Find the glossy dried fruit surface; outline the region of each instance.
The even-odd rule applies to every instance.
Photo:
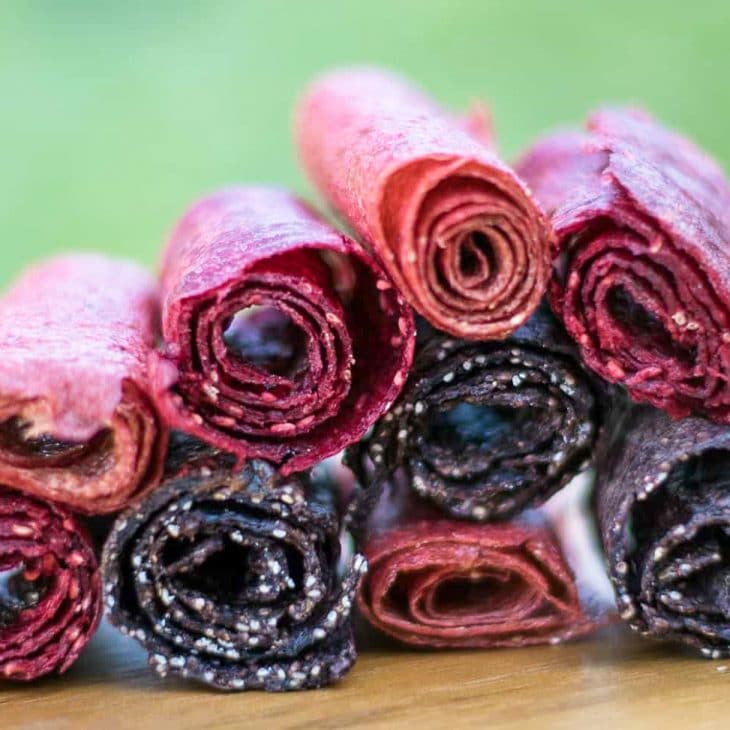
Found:
[[[508,523],[476,524],[446,519],[403,488],[385,493],[369,521],[365,552],[371,567],[358,592],[358,602],[363,615],[373,626],[407,644],[435,648],[476,648],[513,647],[545,643],[556,643],[590,633],[600,621],[587,613],[559,538],[548,523],[536,512]]]

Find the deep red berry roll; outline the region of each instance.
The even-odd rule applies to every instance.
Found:
[[[359,439],[399,393],[411,364],[415,339],[412,313],[375,260],[358,243],[329,226],[307,206],[284,190],[261,187],[234,187],[213,194],[194,204],[177,224],[162,259],[162,328],[166,351],[157,361],[155,379],[158,404],[170,424],[242,458],[262,457],[280,465],[284,474],[307,468]]]
[[[72,665],[95,632],[102,614],[101,579],[93,544],[88,534],[78,521],[62,507],[44,502],[0,486],[0,678],[15,680],[32,680],[51,673],[62,673]]]
[[[524,157],[517,168],[551,216],[561,251],[555,265],[550,292],[551,305],[581,349],[585,362],[603,378],[624,385],[634,400],[647,402],[679,418],[695,412],[727,424],[730,418],[730,183],[714,161],[685,138],[667,130],[643,113],[625,110],[605,110],[590,116],[585,133],[571,132],[553,135],[536,144]]]

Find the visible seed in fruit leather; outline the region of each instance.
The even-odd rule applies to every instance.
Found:
[[[62,673],[72,665],[95,632],[102,614],[101,578],[95,551],[90,537],[78,520],[63,508],[0,486],[0,679],[31,680],[53,673]]]
[[[241,461],[259,456],[280,465],[284,474],[308,468],[360,438],[401,390],[413,358],[414,326],[411,311],[376,260],[361,245],[326,224],[309,207],[285,191],[273,188],[238,187],[226,189],[200,200],[187,211],[172,234],[162,258],[162,323],[165,351],[155,362],[156,401],[171,425],[237,455]]]
[[[160,676],[173,674],[225,690],[259,689],[277,691],[317,688],[343,678],[356,660],[350,613],[358,582],[367,565],[362,555],[354,555],[341,578],[338,573],[340,520],[331,489],[304,474],[281,478],[269,463],[252,459],[241,471],[231,470],[231,459],[185,439],[175,439],[169,470],[185,465],[181,474],[169,478],[155,493],[118,517],[104,548],[105,601],[112,623],[147,649],[150,663]]]

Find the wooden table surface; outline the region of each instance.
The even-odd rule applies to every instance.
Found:
[[[349,677],[335,687],[313,692],[267,695],[261,692],[226,695],[174,680],[161,680],[149,671],[137,645],[104,625],[82,658],[67,675],[30,686],[0,685],[0,728],[38,730],[137,728],[252,728],[412,728],[559,728],[628,730],[650,728],[693,730],[730,727],[730,663],[712,662],[643,640],[616,626],[597,639],[561,646],[492,651],[431,653],[404,650],[371,640]]]

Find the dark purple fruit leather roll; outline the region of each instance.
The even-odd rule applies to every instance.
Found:
[[[358,580],[366,565],[363,556],[353,556],[343,576],[338,575],[340,518],[330,489],[305,474],[282,478],[269,463],[254,459],[238,472],[229,458],[189,439],[177,437],[167,466],[171,475],[156,492],[121,515],[113,527],[104,549],[105,600],[112,623],[142,644],[159,676],[178,675],[223,690],[259,689],[281,691],[322,687],[345,676],[356,659],[350,613]]]
[[[427,330],[422,333],[413,370],[400,397],[364,441],[347,451],[347,460],[363,489],[357,503],[354,525],[361,524],[387,485],[398,475],[413,491],[452,517],[480,521],[511,518],[529,507],[538,506],[563,486],[590,461],[600,424],[600,399],[598,386],[582,367],[572,342],[546,308],[540,310],[520,329],[504,341],[477,343],[452,339]]]
[[[698,650],[705,656],[715,658],[730,656],[730,429],[700,418],[673,420],[661,411],[645,406],[633,406],[626,401],[615,405],[597,459],[596,507],[605,551],[621,617],[643,635],[685,643]]]

